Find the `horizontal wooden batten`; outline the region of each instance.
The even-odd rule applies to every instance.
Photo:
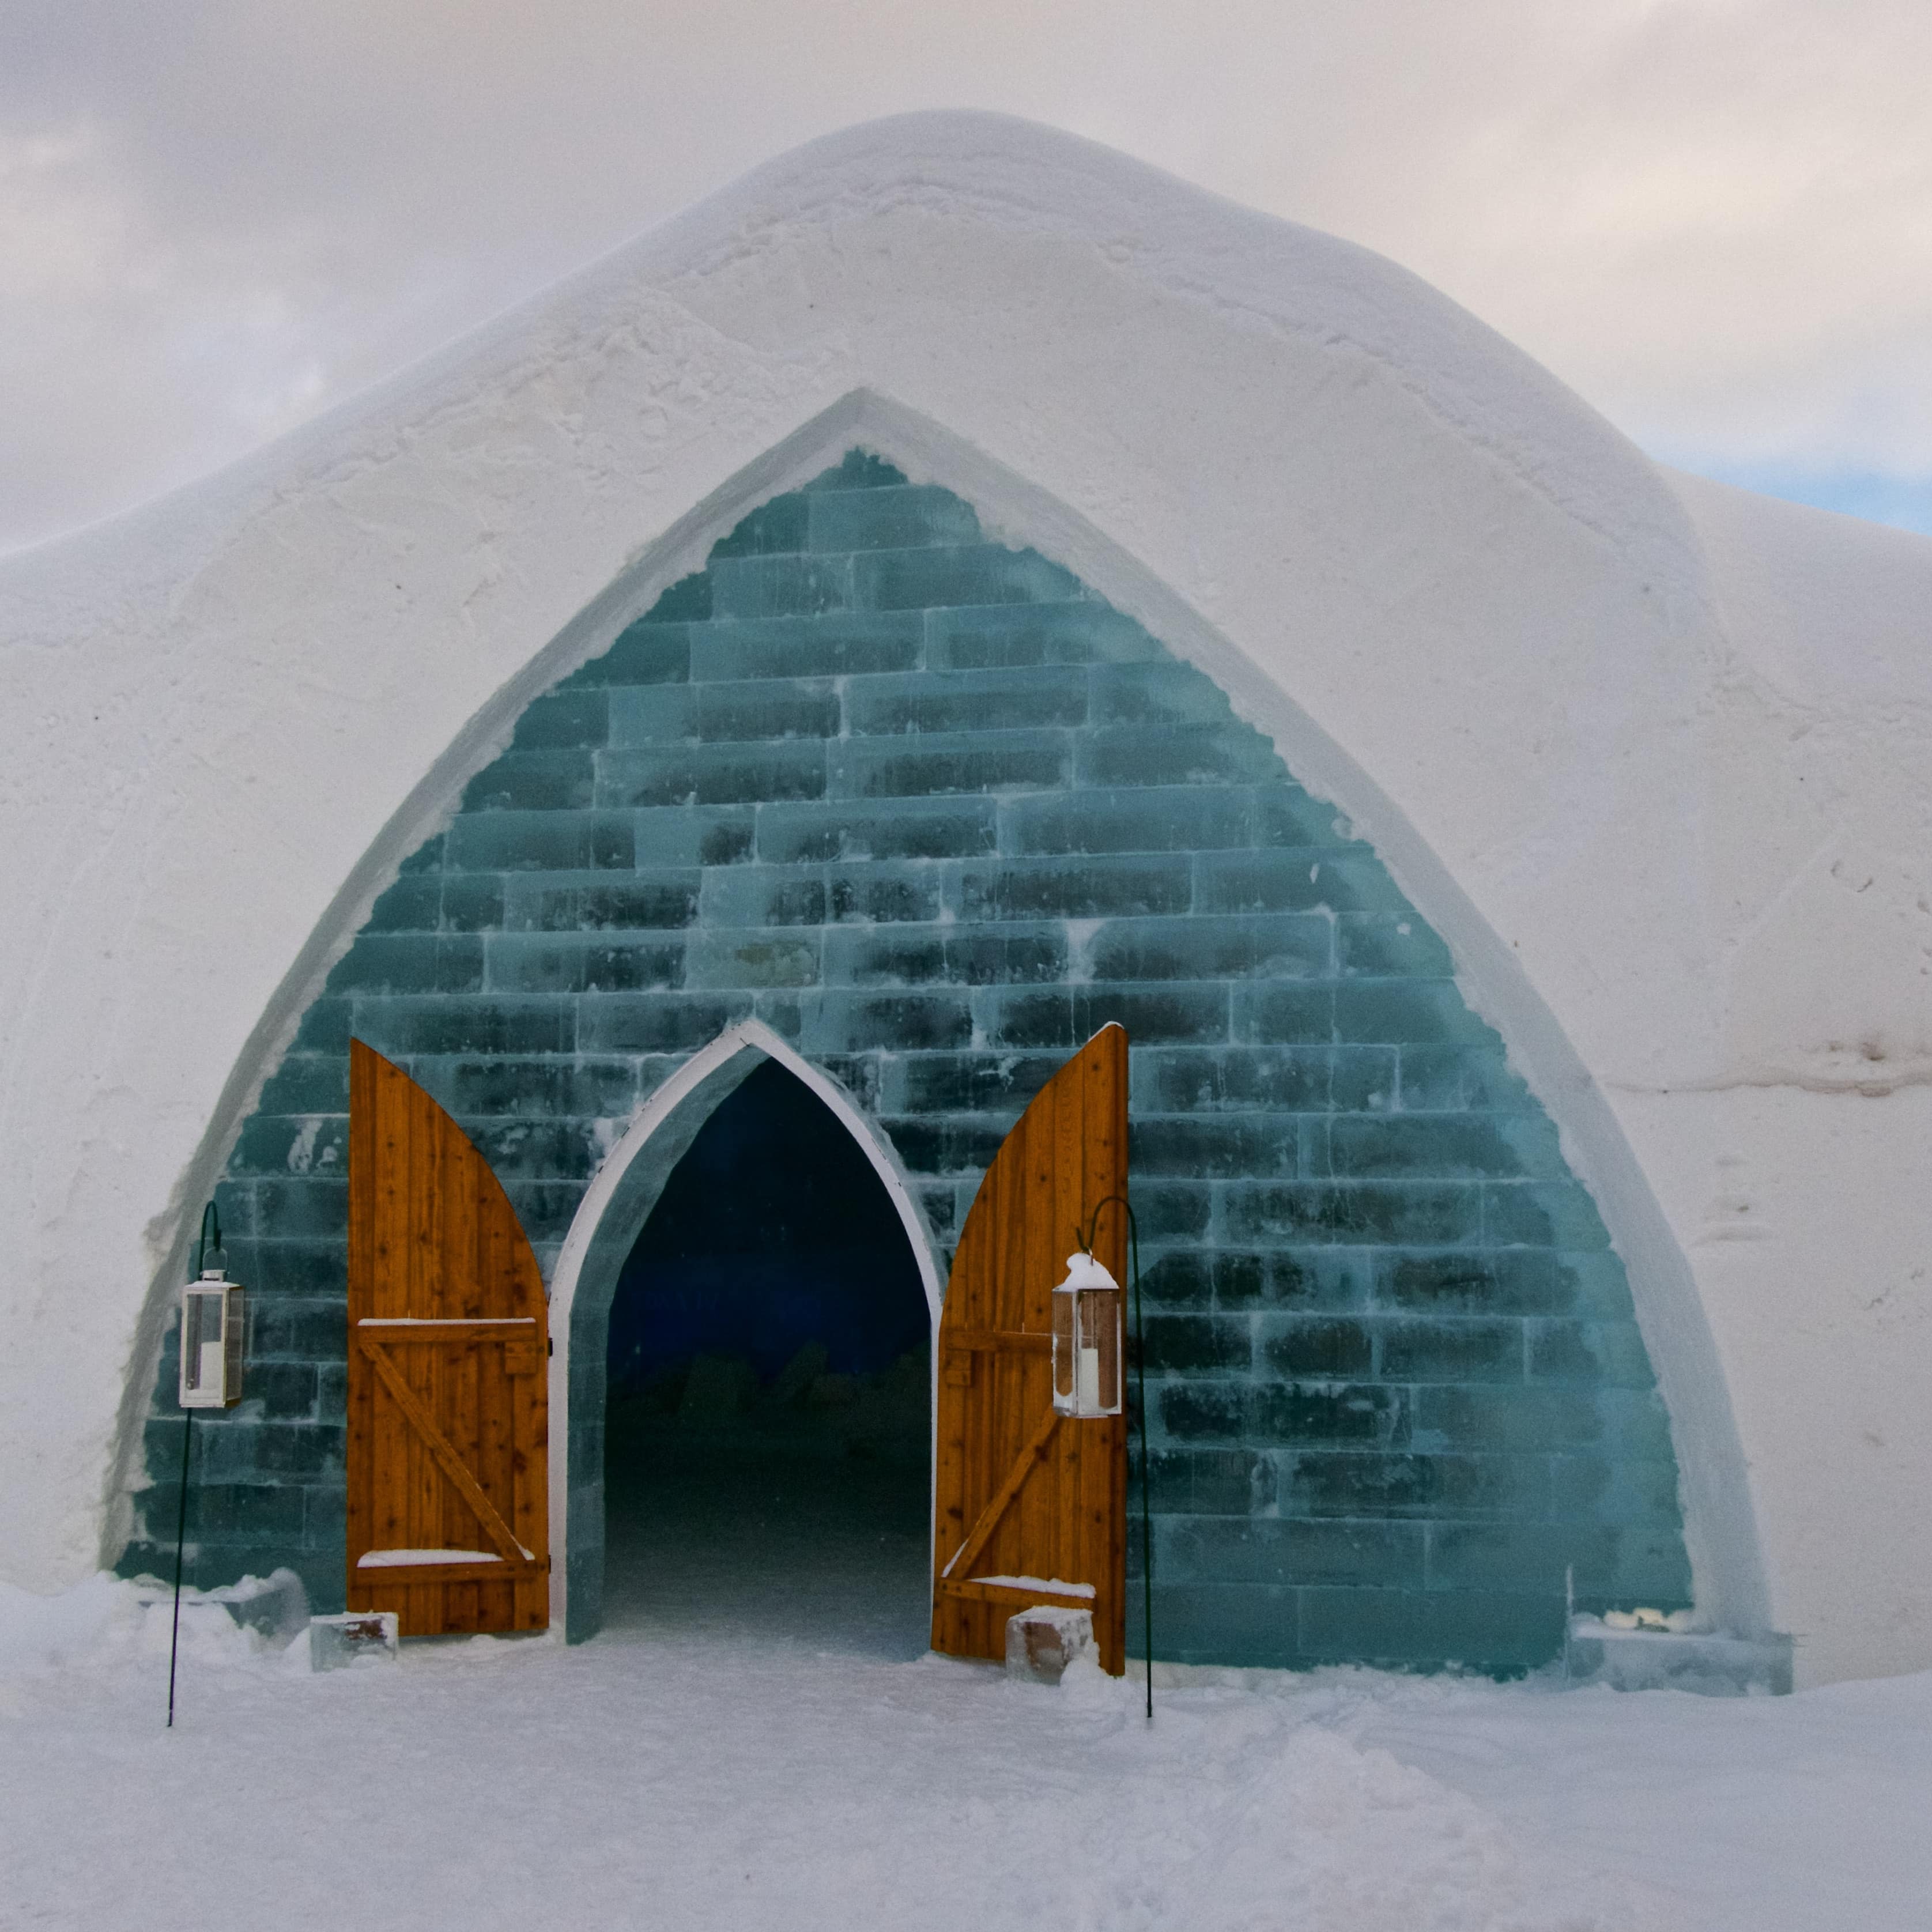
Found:
[[[489,1552],[466,1548],[403,1548],[386,1546],[368,1550],[358,1556],[356,1567],[359,1569],[404,1569],[458,1564],[500,1564],[505,1559]],[[535,1552],[520,1547],[520,1557],[512,1561],[524,1565],[536,1562]],[[1013,1580],[1008,1579],[993,1579],[986,1580]]]
[[[938,1586],[938,1594],[962,1601],[1024,1607],[1040,1604],[1091,1610],[1095,1607],[1095,1595],[1042,1590],[1035,1591],[1010,1586],[971,1581],[956,1581],[943,1579]]]
[[[964,1580],[982,1586],[1024,1592],[1030,1591],[1048,1596],[1069,1596],[1084,1600],[1092,1600],[1096,1594],[1095,1586],[1084,1582],[1070,1582],[1063,1579],[1001,1574],[982,1575]]]
[[[963,1329],[942,1334],[943,1348],[974,1352],[1013,1352],[1034,1354],[1051,1354],[1052,1335],[1030,1331]]]
[[[534,1317],[470,1318],[362,1318],[356,1324],[358,1328],[382,1330],[384,1341],[392,1343],[412,1341],[463,1340],[473,1334],[479,1339],[511,1340],[507,1330],[535,1329]]]
[[[476,1562],[384,1566],[358,1569],[364,1588],[370,1589],[409,1587],[416,1585],[464,1582],[496,1582],[531,1580],[547,1575],[548,1564],[532,1563],[509,1564],[500,1560]]]
[[[515,1378],[537,1375],[540,1364],[535,1319],[527,1317],[422,1320],[406,1318],[364,1318],[356,1323],[358,1344],[389,1348],[401,1346],[470,1347],[494,1343],[502,1346],[504,1373]]]

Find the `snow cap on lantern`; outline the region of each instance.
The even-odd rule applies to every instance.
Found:
[[[1066,1276],[1052,1292],[1053,1405],[1057,1412],[1073,1418],[1102,1418],[1118,1414],[1122,1410],[1122,1302],[1120,1286],[1108,1269],[1090,1252],[1077,1252],[1068,1258]]]

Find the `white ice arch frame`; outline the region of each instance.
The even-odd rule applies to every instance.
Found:
[[[916,482],[940,484],[972,503],[989,535],[1033,548],[1065,568],[1219,685],[1239,716],[1269,737],[1296,779],[1346,817],[1450,950],[1462,997],[1502,1034],[1514,1064],[1557,1125],[1570,1170],[1591,1192],[1628,1271],[1638,1322],[1670,1418],[1698,1608],[1714,1626],[1748,1636],[1769,1630],[1768,1594],[1747,1468],[1721,1364],[1690,1264],[1601,1087],[1510,947],[1388,793],[1264,668],[1134,554],[1058,497],[934,420],[868,388],[854,388],[717,484],[654,540],[482,705],[419,779],[335,894],[238,1055],[195,1156],[181,1179],[176,1240],[152,1284],[123,1407],[112,1493],[126,1493],[139,1468],[142,1430],[168,1309],[193,1236],[187,1204],[206,1198],[268,1075],[279,1062],[306,1010],[404,860],[451,820],[468,781],[508,746],[518,717],[532,700],[597,655],[671,584],[704,566],[711,546],[762,502],[801,485],[859,446],[893,463]],[[571,1526],[555,1515],[551,1535],[568,1537]]]
[[[554,1346],[548,1377],[551,1622],[574,1642],[594,1634],[602,1620],[604,1531],[603,1451],[608,1324],[619,1274],[672,1172],[719,1102],[766,1059],[778,1062],[822,1102],[864,1152],[892,1202],[918,1269],[935,1340],[944,1290],[932,1236],[892,1148],[844,1088],[760,1021],[748,1020],[730,1027],[692,1056],[652,1093],[596,1174],[571,1223],[551,1276],[548,1318]]]

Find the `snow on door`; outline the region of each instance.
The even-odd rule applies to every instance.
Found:
[[[395,1610],[404,1635],[542,1629],[548,1622],[546,1317],[543,1285],[534,1256],[501,1184],[455,1122],[403,1072],[360,1042],[352,1042],[350,1062],[347,1522],[348,1605],[352,1611]]]
[[[1034,1098],[984,1175],[956,1249],[939,1331],[933,1648],[957,1656],[1003,1658],[1006,1620],[1016,1611],[1040,1603],[1090,1609],[1104,1669],[1118,1676],[1124,1670],[1126,1419],[1062,1419],[1052,1406],[1050,1294],[1100,1202],[1126,1192],[1128,1047],[1124,1030],[1112,1024],[1095,1035]],[[1126,1280],[1126,1216],[1118,1205],[1101,1215],[1094,1250],[1118,1280]]]

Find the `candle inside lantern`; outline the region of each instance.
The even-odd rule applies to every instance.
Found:
[[[1082,1418],[1102,1418],[1120,1413],[1121,1298],[1118,1285],[1106,1267],[1089,1252],[1080,1252],[1069,1258],[1067,1277],[1053,1291],[1053,1406],[1063,1414]]]
[[[1100,1351],[1097,1346],[1083,1346],[1079,1349],[1076,1396],[1076,1402],[1081,1412],[1092,1413],[1100,1408]]]

